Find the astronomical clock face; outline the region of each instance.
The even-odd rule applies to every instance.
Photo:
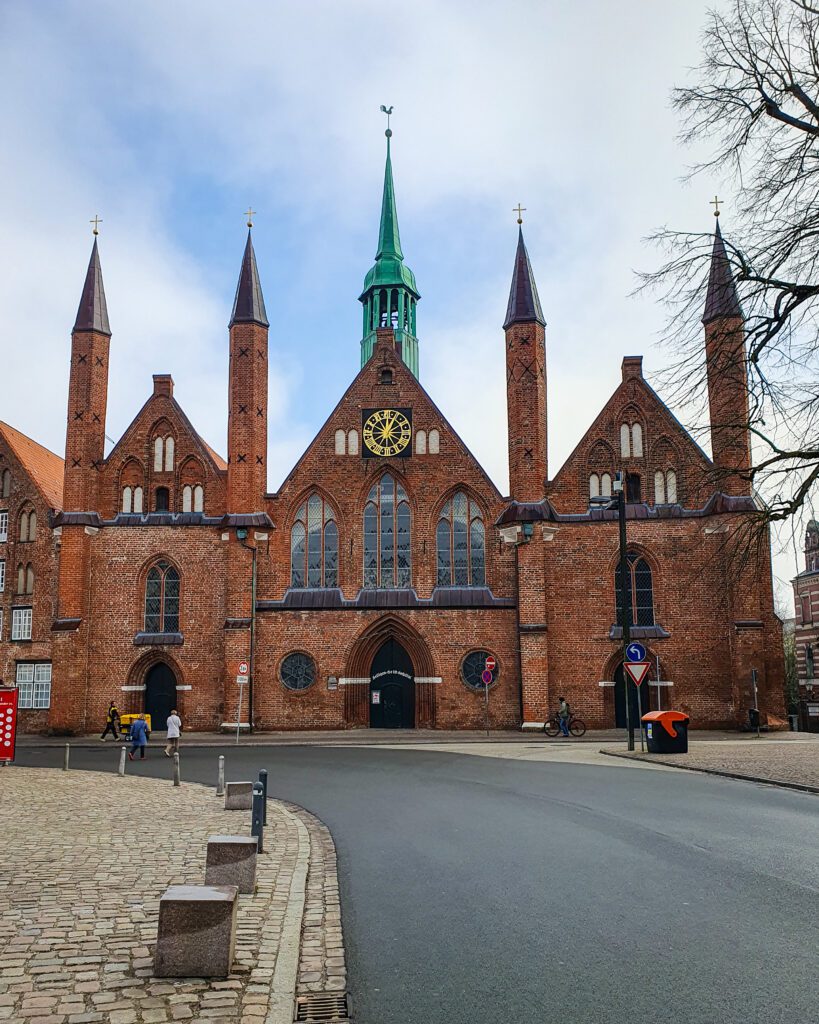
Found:
[[[408,408],[402,409],[362,409],[362,457],[367,458],[407,457],[411,454],[412,424],[412,410]]]

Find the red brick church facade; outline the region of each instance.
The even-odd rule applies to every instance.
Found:
[[[640,356],[623,359],[622,381],[564,465],[548,476],[545,323],[521,233],[504,327],[508,400],[510,495],[500,493],[417,379],[416,284],[401,251],[388,155],[378,255],[365,285],[362,367],[303,456],[274,494],[267,491],[267,400],[269,326],[249,233],[228,335],[229,416],[227,462],[203,441],[175,399],[171,377],[156,374],[152,393],[116,445],[104,452],[109,352],[112,339],[96,239],[72,336],[65,461],[0,423],[0,609],[0,676],[19,687],[25,728],[69,733],[95,730],[112,698],[123,711],[150,711],[161,729],[169,706],[178,706],[189,729],[212,730],[237,723],[237,665],[247,660],[252,711],[246,698],[240,721],[261,730],[369,727],[483,728],[485,709],[480,673],[488,654],[497,662],[487,704],[492,729],[542,722],[562,694],[593,729],[622,723],[624,700],[615,578],[618,564],[617,516],[588,499],[610,493],[617,471],[626,475],[632,635],[648,647],[653,678],[644,700],[689,711],[696,726],[734,726],[746,720],[756,668],[762,713],[782,715],[781,627],[774,613],[769,559],[737,575],[727,563],[725,539],[755,508],[746,479],[750,450],[748,432],[737,428],[747,403],[744,373],[725,374],[724,367],[744,358],[743,318],[718,229],[704,319],[714,459],[707,457],[646,382]]]

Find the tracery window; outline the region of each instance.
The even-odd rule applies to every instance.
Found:
[[[627,556],[628,567],[627,594],[627,605],[630,615],[630,624],[637,626],[655,626],[654,612],[652,571],[646,559],[637,553],[629,552]],[[622,610],[620,579],[621,581],[619,562],[615,573],[616,621],[619,625],[622,620],[621,614]]]
[[[291,531],[291,586],[295,588],[317,588],[338,586],[338,529],[333,509],[319,494],[314,493],[299,507]]]
[[[461,667],[461,677],[466,686],[477,692],[484,692],[486,685],[481,677],[486,669],[486,661],[490,654],[485,650],[477,650],[469,653],[463,660]],[[491,671],[492,679],[490,686],[494,685],[498,678],[499,668],[496,660],[495,668]]]
[[[385,474],[370,490],[363,517],[364,537],[364,559],[363,574],[364,588],[402,588],[411,586],[411,563],[410,552],[411,530],[411,516],[408,498],[404,487],[389,474]]]
[[[308,688],[314,683],[316,676],[316,668],[315,663],[309,655],[301,652],[294,652],[287,655],[283,660],[280,667],[281,680],[286,689],[293,691],[302,691]]]
[[[149,570],[146,580],[144,629],[146,633],[179,633],[180,578],[178,570],[166,560],[160,560]]]
[[[439,518],[436,533],[437,561],[437,586],[485,586],[485,532],[481,510],[477,503],[464,492],[458,492],[444,505]]]

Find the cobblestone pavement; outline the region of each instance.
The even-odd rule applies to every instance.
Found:
[[[271,999],[273,984],[290,973],[295,988],[300,929],[311,948],[309,976],[333,988],[346,986],[334,846],[325,826],[303,810],[270,800],[264,854],[259,859],[256,896],[239,896],[236,959],[229,979],[156,979],[152,973],[159,898],[168,884],[203,882],[206,841],[210,834],[249,833],[249,812],[226,812],[212,790],[194,784],[174,788],[170,781],[86,772],[14,768],[1,772],[0,826],[3,850],[0,878],[0,1020],[24,1024],[156,1024],[197,1019],[234,1024],[255,1024],[292,1019],[290,998],[280,991]],[[290,888],[300,867],[307,873],[305,913]],[[280,942],[296,912],[294,935]],[[309,974],[302,959],[301,976]]]
[[[621,746],[604,748],[601,752],[635,760],[666,764],[679,768],[703,771],[819,791],[819,734],[790,734],[804,737],[797,742],[771,737],[758,738],[749,736],[740,740],[725,741],[719,744],[690,742],[688,754],[664,755],[625,752]]]

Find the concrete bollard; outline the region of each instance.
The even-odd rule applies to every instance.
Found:
[[[223,796],[225,791],[225,758],[223,754],[218,757],[218,767],[216,791],[216,796]]]
[[[126,759],[127,751],[125,747],[122,747],[120,751],[120,756],[118,772],[119,776],[125,776],[125,771]]]
[[[70,745],[66,742],[64,752],[63,771],[69,771]]]
[[[180,764],[180,757],[178,751],[173,753],[173,783],[174,787],[178,787],[181,785]]]
[[[266,769],[262,769],[259,773],[259,781],[261,784],[263,792],[263,813],[262,822],[265,827],[267,824],[267,803],[268,781],[268,773]]]
[[[252,812],[251,835],[257,838],[259,854],[263,852],[263,835],[264,831],[263,818],[263,790],[260,781],[253,784],[252,797]]]

